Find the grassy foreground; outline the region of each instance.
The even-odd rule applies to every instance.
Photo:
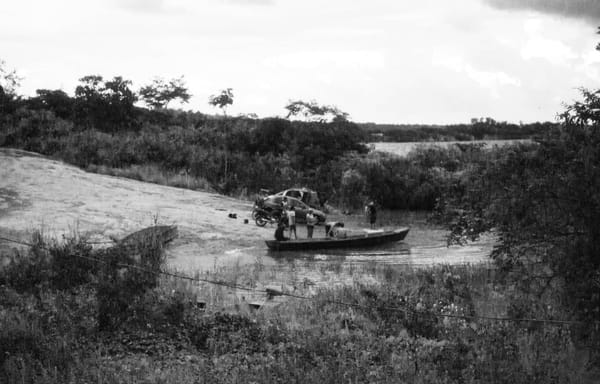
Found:
[[[137,250],[117,248],[94,249],[78,236],[59,243],[35,235],[29,249],[3,256],[5,262],[0,272],[0,383],[267,383],[294,382],[367,383],[573,383],[592,382],[582,326],[472,320],[439,316],[444,314],[562,319],[563,315],[551,296],[537,303],[525,302],[508,279],[482,266],[439,267],[428,269],[395,269],[373,265],[353,268],[355,276],[374,275],[374,280],[357,279],[354,284],[315,290],[301,284],[294,287],[293,294],[313,297],[309,300],[292,299],[253,311],[239,299],[230,300],[227,287],[208,286],[122,266],[127,264],[154,271],[164,268],[164,256],[157,242],[138,244]],[[209,277],[251,287],[257,285],[261,274],[281,273],[258,264],[253,269],[216,271]],[[197,305],[197,297],[209,298],[205,309]]]

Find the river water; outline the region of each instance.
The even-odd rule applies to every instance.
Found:
[[[486,236],[476,242],[461,246],[448,246],[446,239],[448,232],[445,228],[428,223],[426,213],[416,212],[392,212],[380,212],[379,217],[380,227],[386,229],[401,227],[410,227],[410,231],[403,241],[382,245],[377,247],[316,251],[298,251],[276,252],[269,251],[265,248],[257,249],[252,248],[238,251],[240,257],[262,257],[264,263],[285,265],[299,261],[319,263],[346,263],[351,264],[372,263],[393,265],[429,266],[437,264],[473,264],[486,262],[494,244],[493,236]],[[353,228],[365,227],[363,215],[345,215],[336,218],[344,222],[346,227]],[[299,227],[298,232],[300,236],[304,236],[303,228]],[[321,227],[315,231],[324,231]]]
[[[533,141],[529,139],[523,139],[521,140],[486,140],[464,141],[460,142],[456,141],[436,142],[375,142],[370,144],[375,150],[385,152],[392,153],[405,158],[409,152],[417,148],[441,147],[446,148],[456,144],[483,144],[486,148],[499,147],[521,143],[530,143]]]
[[[354,284],[358,282],[376,282],[381,279],[386,269],[409,269],[427,267],[437,265],[470,265],[490,262],[488,257],[494,245],[494,236],[485,236],[478,241],[464,246],[447,246],[446,239],[448,231],[441,227],[428,223],[426,213],[404,212],[383,212],[378,213],[379,227],[386,229],[401,227],[410,227],[410,231],[403,241],[375,247],[318,251],[271,252],[264,244],[227,251],[220,259],[221,263],[212,267],[212,272],[223,280],[246,286],[264,287],[273,286],[290,291],[295,291],[299,287],[314,289],[319,287]],[[363,215],[330,215],[331,220],[344,221],[346,228],[366,227]],[[323,235],[324,227],[316,227],[314,237]],[[299,225],[298,232],[299,237],[307,236],[304,227]],[[242,296],[248,292],[240,292]]]
[[[377,247],[320,251],[270,252],[263,241],[254,246],[229,250],[222,254],[172,260],[170,264],[177,270],[196,273],[201,276],[260,289],[271,286],[287,291],[300,292],[313,291],[319,288],[360,283],[378,283],[388,270],[408,269],[428,267],[439,265],[469,265],[489,263],[489,256],[495,243],[495,238],[491,235],[484,236],[478,241],[462,246],[447,246],[448,229],[429,223],[425,212],[383,211],[378,213],[378,228],[391,229],[408,226],[411,230],[403,241],[384,245]],[[401,156],[419,145],[436,145],[440,143],[375,143],[375,149],[395,153]],[[329,214],[328,221],[343,221],[346,228],[355,229],[367,227],[364,216],[359,214],[353,215]],[[217,300],[219,287],[201,284],[200,289],[208,303]],[[265,300],[245,290],[236,291],[236,297],[246,300],[263,301]],[[316,227],[315,237],[324,236],[324,227]],[[298,226],[298,237],[307,236],[304,226]],[[500,141],[494,145],[508,145],[516,141]]]

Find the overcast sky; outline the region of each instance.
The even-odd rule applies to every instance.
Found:
[[[468,123],[472,117],[486,117],[513,122],[552,121],[563,108],[561,104],[578,98],[577,87],[600,88],[600,53],[594,49],[600,38],[595,32],[600,24],[600,0],[326,0],[51,0],[3,1],[0,13],[0,58],[24,77],[20,93],[32,96],[37,88],[61,89],[72,95],[80,77],[96,73],[107,78],[119,75],[132,81],[136,90],[158,76],[168,78],[184,76],[193,98],[182,108],[217,113],[207,103],[208,96],[228,87],[233,88],[235,99],[230,114],[255,113],[262,117],[284,115],[287,100],[313,100],[325,104],[332,104],[349,113],[354,121],[388,123]]]

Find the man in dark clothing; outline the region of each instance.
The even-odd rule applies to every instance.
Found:
[[[284,241],[288,240],[288,238],[284,236],[285,225],[281,222],[280,222],[275,232],[275,239],[278,241]]]
[[[370,224],[371,228],[373,228],[375,224],[377,215],[375,203],[372,200],[365,208],[365,214],[367,217],[367,219]]]

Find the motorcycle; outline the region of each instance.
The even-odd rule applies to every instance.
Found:
[[[267,223],[274,224],[278,223],[282,218],[282,211],[268,211],[260,207],[255,206],[252,213],[252,218],[254,219],[257,226],[264,227]]]

